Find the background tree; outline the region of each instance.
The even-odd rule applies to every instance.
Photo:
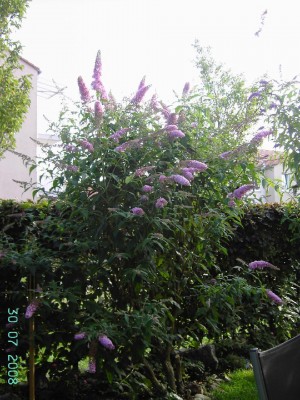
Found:
[[[22,69],[20,62],[21,45],[18,41],[14,41],[11,37],[14,30],[20,28],[21,22],[25,15],[30,0],[2,0],[0,3],[0,158],[5,151],[15,147],[15,135],[20,129],[24,120],[27,111],[30,105],[29,93],[31,86],[29,76],[16,77],[16,71]]]

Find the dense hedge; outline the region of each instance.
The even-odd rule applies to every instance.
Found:
[[[280,205],[276,204],[269,204],[252,206],[245,209],[242,221],[242,226],[238,226],[232,239],[226,246],[228,250],[228,255],[219,259],[222,263],[222,267],[229,271],[236,263],[238,257],[248,263],[255,259],[260,260],[267,260],[280,268],[280,272],[276,273],[278,279],[287,274],[295,270],[300,260],[300,214],[299,207],[291,205]]]
[[[236,232],[230,242],[225,243],[228,255],[219,255],[215,270],[207,273],[207,279],[202,281],[201,295],[203,306],[198,308],[199,325],[205,336],[219,345],[219,355],[225,354],[238,347],[242,348],[241,354],[246,354],[251,345],[266,348],[287,338],[297,332],[299,320],[298,307],[298,290],[300,250],[300,228],[299,209],[291,206],[275,205],[253,206],[245,209],[241,226],[236,226]],[[78,244],[70,242],[65,222],[63,231],[59,221],[63,222],[65,217],[53,203],[24,203],[20,204],[10,201],[1,201],[0,206],[0,270],[1,314],[0,343],[2,351],[0,357],[1,365],[6,366],[8,344],[7,339],[7,308],[19,308],[19,321],[17,329],[19,333],[19,348],[11,350],[28,361],[28,321],[24,317],[26,308],[29,302],[29,276],[33,275],[38,283],[43,287],[43,304],[39,309],[36,326],[36,345],[38,349],[37,368],[40,374],[54,376],[69,374],[71,365],[73,372],[78,370],[78,362],[88,354],[88,347],[80,346],[73,340],[74,336],[80,329],[73,317],[81,307],[71,296],[75,285],[79,295],[85,297],[88,289],[90,277],[85,276],[84,267],[81,261],[81,254],[87,251]],[[276,305],[272,305],[254,288],[259,286],[261,281],[285,299],[280,311]],[[254,275],[248,269],[248,263],[254,260],[266,260],[279,267],[280,271],[256,271]],[[186,318],[195,306],[192,302],[184,311]],[[91,301],[90,308],[91,315],[95,306]]]

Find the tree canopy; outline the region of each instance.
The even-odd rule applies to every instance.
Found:
[[[21,43],[12,39],[12,34],[15,29],[19,29],[29,4],[29,0],[2,0],[0,4],[0,99],[0,158],[5,151],[15,147],[15,134],[19,131],[21,127],[30,104],[29,93],[31,86],[29,76],[17,76],[15,71],[23,69],[20,63]]]

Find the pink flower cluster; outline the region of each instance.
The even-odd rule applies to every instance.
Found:
[[[153,186],[148,185],[144,185],[142,188],[142,190],[143,192],[148,193],[152,192],[154,188],[153,187]]]
[[[81,332],[74,335],[74,337],[75,340],[81,340],[85,338],[87,337],[85,336],[87,336],[85,332]]]
[[[94,150],[93,144],[86,140],[82,140],[80,143],[82,147],[90,152],[93,152]]]
[[[104,111],[101,103],[99,102],[101,101],[96,101],[95,104],[95,118],[96,126],[99,126],[103,116]]]
[[[131,209],[132,214],[140,216],[145,214],[144,210],[142,208],[138,207],[135,207]]]
[[[279,305],[281,305],[283,302],[283,300],[277,295],[273,292],[271,290],[267,289],[267,292],[266,290],[267,295],[270,299],[271,300],[275,303]]]
[[[273,132],[270,130],[261,130],[263,131],[259,131],[251,140],[250,143],[255,144],[260,142],[266,137],[270,136]]]
[[[111,139],[117,142],[118,142],[121,137],[127,132],[130,131],[130,128],[125,128],[121,129],[117,131],[113,134],[110,137],[109,135],[109,139]]]
[[[133,98],[131,99],[131,103],[138,104],[142,101],[146,93],[149,89],[151,86],[152,85],[145,86],[145,78],[144,76],[140,83],[137,91]]]
[[[175,182],[184,186],[190,186],[190,184],[189,180],[184,177],[184,176],[177,174],[173,175],[171,175],[170,178],[171,179]]]
[[[125,152],[127,149],[138,148],[142,147],[142,140],[138,139],[134,139],[127,142],[125,142],[121,145],[116,147],[114,150],[118,152]]]
[[[192,175],[196,172],[198,172],[197,169],[193,168],[190,168],[186,167],[181,169],[181,172],[184,177],[190,181],[192,181],[194,179],[194,175]]]
[[[111,340],[105,335],[101,335],[98,339],[101,345],[106,348],[110,350],[114,350],[115,348],[115,346]]]
[[[102,70],[101,52],[99,51],[98,50],[95,63],[93,76],[94,80],[92,83],[92,85],[93,89],[99,93],[102,99],[108,100],[108,97],[105,89],[101,80]]]
[[[183,89],[182,96],[185,96],[189,93],[190,89],[190,83],[188,82],[186,82]]]
[[[157,199],[155,206],[157,208],[161,208],[165,207],[168,203],[168,202],[165,198],[161,197]]]
[[[253,270],[258,269],[270,268],[271,269],[279,270],[279,268],[278,268],[272,264],[268,262],[261,260],[257,261],[254,261],[250,263],[249,264],[249,269]]]
[[[91,97],[88,89],[81,76],[79,76],[78,79],[78,84],[81,97],[81,100],[85,103],[89,102],[91,99]]]
[[[246,193],[254,189],[255,186],[252,184],[245,184],[247,185],[243,185],[237,189],[233,191],[233,197],[238,198],[236,199],[241,199]]]
[[[69,144],[65,146],[64,149],[69,152],[73,153],[78,151],[78,148],[76,146]]]
[[[185,135],[182,131],[178,129],[177,125],[172,124],[165,126],[165,129],[167,132],[169,138],[172,139],[180,138],[185,137]]]
[[[201,172],[205,171],[208,167],[205,163],[195,160],[187,160],[183,162],[185,163],[187,167],[192,168],[194,168],[197,172]]]
[[[39,301],[36,299],[35,299],[27,306],[25,314],[25,318],[28,319],[32,317],[35,313],[37,310],[39,306]]]

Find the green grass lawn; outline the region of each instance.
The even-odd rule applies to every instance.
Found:
[[[228,375],[231,381],[222,383],[217,390],[214,391],[211,395],[213,400],[258,400],[258,396],[255,382],[254,375],[252,370],[238,370]]]

